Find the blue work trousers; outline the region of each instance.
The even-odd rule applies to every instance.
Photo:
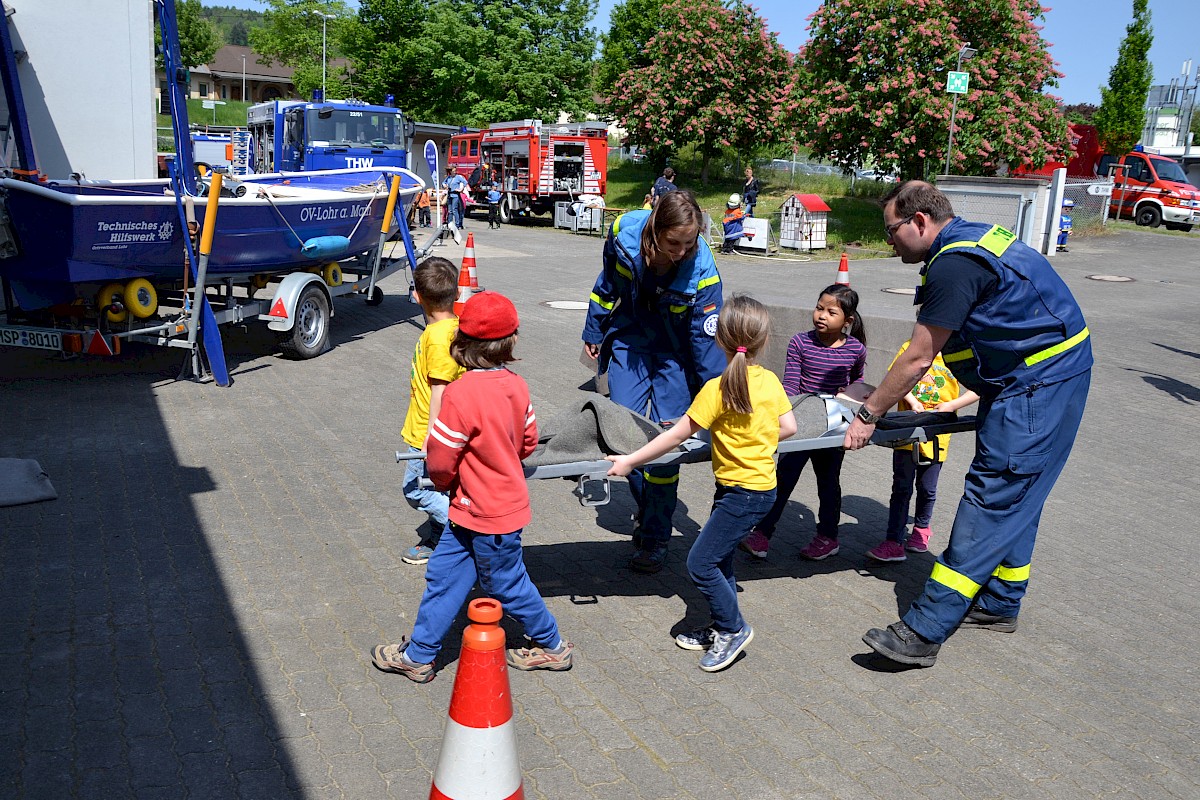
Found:
[[[614,342],[606,373],[611,400],[658,423],[683,417],[692,402],[687,377],[682,365],[673,355],[638,351],[621,342]],[[630,489],[636,503],[643,547],[650,549],[667,544],[672,533],[672,519],[677,503],[679,468],[675,466],[641,468],[628,475]]]
[[[521,531],[505,534],[481,534],[449,523],[428,563],[426,574],[426,587],[420,603],[407,655],[419,664],[433,662],[444,640],[477,581],[483,594],[501,602],[504,612],[522,623],[528,637],[538,644],[550,648],[557,646],[561,637],[555,620],[527,573],[522,556]]]
[[[424,512],[429,516],[431,531],[429,539],[429,547],[435,547],[448,521],[449,496],[432,488],[421,488],[421,479],[429,477],[424,459],[410,459],[406,463],[402,489],[405,499],[412,508]],[[409,453],[421,452],[418,448],[409,447]]]
[[[758,491],[718,484],[709,517],[691,548],[687,558],[688,571],[697,587],[709,601],[714,627],[721,632],[734,633],[741,630],[744,624],[737,601],[737,586],[733,571],[734,554],[738,545],[767,512],[775,501],[776,490]]]
[[[1061,382],[1036,387],[1022,394],[980,404],[974,459],[966,475],[964,491],[945,551],[939,556],[923,591],[902,619],[929,642],[942,643],[959,624],[973,603],[989,614],[1017,616],[1027,585],[1032,553],[1044,504],[1070,453],[1083,413],[1090,382],[1090,371]]]
[[[818,450],[789,452],[779,457],[777,468],[777,496],[773,506],[757,527],[770,540],[806,464],[811,460],[816,477],[819,503],[816,531],[818,535],[837,540],[841,509],[842,495],[840,485],[840,473],[846,451],[835,448]]]
[[[943,464],[939,462],[918,465],[914,459],[914,450],[894,450],[893,455],[893,479],[886,539],[903,543],[907,529],[910,503],[915,485],[916,490],[915,527],[929,528],[936,499],[938,481]]]

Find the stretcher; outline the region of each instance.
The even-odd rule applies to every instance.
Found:
[[[933,442],[937,460],[937,435],[974,430],[976,419],[973,415],[960,416],[953,412],[905,412],[886,413],[878,422],[869,443],[886,447]],[[524,467],[525,478],[531,480],[576,478],[577,484],[572,492],[584,507],[606,505],[612,499],[608,473],[612,465],[608,460],[600,459]],[[818,436],[783,440],[778,445],[778,454],[810,451],[842,447],[846,431],[855,416],[858,406],[829,395],[817,395],[825,404],[827,430]],[[662,466],[704,462],[711,459],[711,447],[707,430],[686,440],[676,449],[644,466]],[[406,452],[396,451],[396,463],[425,458],[425,452]],[[433,485],[424,478],[421,485],[430,489]],[[919,449],[913,447],[914,458],[919,458]]]

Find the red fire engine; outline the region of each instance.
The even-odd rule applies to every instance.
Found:
[[[486,204],[486,194],[492,183],[498,183],[502,194],[500,213],[502,221],[507,222],[521,213],[545,214],[553,211],[555,201],[571,201],[583,194],[604,195],[606,190],[608,142],[606,124],[601,122],[585,122],[544,124],[540,119],[494,123],[481,132],[459,134],[452,137],[447,165],[455,165],[471,186],[471,197],[474,204]]]

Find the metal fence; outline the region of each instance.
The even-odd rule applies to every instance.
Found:
[[[1072,223],[1073,235],[1099,231],[1107,223],[1109,200],[1111,196],[1113,184],[1111,179],[1090,179],[1068,178],[1064,190],[1064,200],[1070,199],[1075,204],[1069,213]]]

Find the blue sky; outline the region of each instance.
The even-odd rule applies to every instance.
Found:
[[[1068,103],[1100,103],[1099,86],[1107,84],[1109,71],[1116,59],[1117,49],[1132,15],[1132,0],[1042,0],[1051,9],[1046,15],[1043,37],[1052,44],[1051,52],[1065,75],[1054,92]],[[1166,83],[1179,76],[1183,61],[1193,60],[1192,81],[1200,64],[1200,0],[1149,0],[1155,41],[1150,55],[1156,83]],[[820,0],[750,0],[785,47],[794,52],[807,40],[807,19],[820,5]],[[600,0],[594,27],[607,29],[610,11],[619,0]],[[267,6],[258,0],[204,0],[204,5],[229,5],[260,10]],[[986,47],[986,42],[978,42],[975,47]]]

